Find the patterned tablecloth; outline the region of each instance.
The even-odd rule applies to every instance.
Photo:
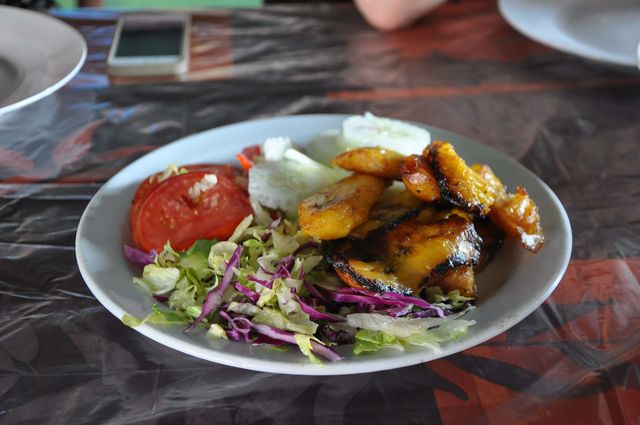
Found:
[[[109,81],[104,60],[113,34],[113,12],[70,12],[61,17],[84,33],[89,45],[88,61],[76,78],[59,92],[28,107],[0,117],[0,423],[5,424],[122,424],[462,424],[640,424],[640,78],[637,71],[615,68],[556,52],[520,36],[501,19],[493,0],[463,0],[445,5],[412,28],[389,35],[370,29],[351,6],[290,5],[196,15],[192,54],[193,66],[185,82]],[[563,201],[575,232],[572,263],[558,288],[543,306],[513,329],[477,347],[434,362],[386,372],[338,377],[299,377],[252,372],[208,363],[168,349],[124,326],[94,299],[79,274],[73,249],[77,223],[90,198],[109,177],[139,156],[181,137],[220,125],[261,117],[306,113],[361,113],[368,110],[381,115],[423,122],[464,134],[513,156],[547,182]]]

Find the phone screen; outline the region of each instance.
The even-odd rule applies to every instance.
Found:
[[[180,56],[181,54],[185,24],[184,19],[177,18],[169,19],[165,17],[150,17],[124,19],[122,27],[119,42],[115,52],[115,57],[125,58],[130,57],[175,56]]]

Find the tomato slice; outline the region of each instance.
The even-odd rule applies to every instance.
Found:
[[[206,175],[211,173],[204,171],[193,171],[163,181],[139,203],[137,214],[132,217],[132,230],[135,243],[141,249],[147,251],[154,250],[160,252],[168,240],[177,251],[188,249],[197,239],[227,239],[242,220],[252,212],[248,197],[229,178],[219,174],[216,185],[201,193],[197,199],[190,199],[189,190]]]
[[[130,212],[130,221],[132,227],[138,212],[140,203],[162,182],[158,181],[163,172],[159,172],[147,178],[140,184],[135,193],[131,203]],[[191,164],[177,168],[185,168],[188,172],[193,171],[205,171],[218,176],[223,176],[233,180],[242,173],[240,170],[228,164],[221,165],[217,164]]]
[[[183,168],[189,171],[206,171],[212,174],[221,175],[232,180],[236,176],[241,172],[239,170],[227,164],[223,165],[213,164],[192,164],[179,167],[177,168]],[[160,176],[162,176],[163,172],[159,172],[145,179],[138,188],[135,193],[132,201],[132,205],[142,200],[160,183],[158,180]]]

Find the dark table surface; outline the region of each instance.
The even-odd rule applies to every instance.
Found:
[[[640,77],[636,71],[611,67],[554,51],[521,37],[502,20],[492,0],[461,0],[444,6],[412,28],[389,35],[371,30],[351,6],[270,6],[264,9],[218,12],[199,20],[200,67],[189,74],[189,81],[123,84],[106,78],[105,56],[113,34],[113,13],[77,11],[62,16],[88,39],[88,61],[76,78],[59,92],[24,109],[0,117],[0,423],[5,424],[117,424],[371,424],[638,424],[640,409]],[[376,114],[427,123],[461,133],[507,153],[539,175],[556,192],[568,211],[574,234],[573,258],[562,283],[542,307],[508,332],[464,352],[426,364],[385,372],[339,377],[300,377],[257,373],[209,363],[166,348],[124,326],[94,299],[79,274],[73,249],[77,223],[90,198],[109,177],[141,155],[184,136],[221,125],[261,117],[306,113],[362,113],[368,110]]]

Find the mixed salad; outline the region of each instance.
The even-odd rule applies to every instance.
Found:
[[[135,246],[124,246],[125,258],[143,267],[141,275],[132,281],[157,301],[146,318],[122,317],[124,324],[183,325],[186,332],[206,332],[207,336],[282,349],[295,347],[313,363],[342,360],[335,347],[348,344],[356,355],[388,348],[402,350],[412,345],[438,350],[442,343],[463,336],[474,321],[460,318],[474,307],[475,283],[455,286],[481,260],[481,240],[470,222],[488,217],[487,211],[460,208],[465,203],[453,201],[443,186],[433,207],[412,195],[412,214],[397,214],[398,204],[384,204],[384,199],[398,199],[417,189],[393,163],[395,157],[402,161],[420,154],[431,142],[429,132],[415,126],[367,114],[346,119],[341,130],[328,130],[301,151],[286,137],[270,137],[261,145],[248,148],[237,155],[243,170],[227,165],[202,164],[170,167],[142,182],[132,201],[130,219]],[[454,234],[458,252],[441,258],[429,271],[439,279],[421,277],[414,286],[406,274],[394,273],[395,259],[359,256],[356,246],[375,243],[406,223],[424,226],[425,208],[430,208],[430,220],[453,226],[465,219],[463,232]],[[369,174],[378,174],[380,193],[373,196],[369,186],[359,186],[350,199],[354,176],[367,175],[373,152],[380,161]],[[343,160],[337,168],[331,161],[348,151],[355,155],[363,149],[367,159],[361,164]],[[504,190],[502,210],[515,200]],[[393,212],[389,217],[376,210],[377,204]],[[521,226],[519,236],[537,237]],[[441,251],[425,244],[427,252]],[[455,278],[443,279],[453,269]],[[501,209],[496,195],[495,210]],[[369,194],[359,199],[363,190]]]

